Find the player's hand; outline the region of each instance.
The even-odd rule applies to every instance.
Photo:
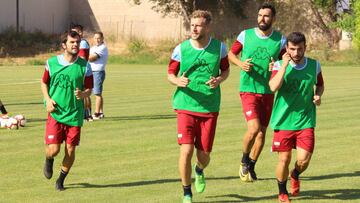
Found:
[[[210,86],[210,88],[214,89],[215,88],[219,86],[217,85],[219,85],[221,81],[219,79],[212,76],[211,75],[210,80],[209,80],[205,83]]]
[[[251,62],[252,58],[248,58],[250,59],[246,59],[244,62],[243,61],[241,67],[243,71],[248,72],[250,72],[252,70],[253,64]]]
[[[180,87],[187,87],[187,86],[189,83],[189,79],[185,76],[185,72],[184,72],[181,77],[178,78],[177,82],[177,86]]]
[[[273,57],[271,57],[271,62],[269,64],[269,71],[272,71],[273,67],[274,67],[275,61]]]
[[[313,103],[317,106],[320,106],[321,102],[321,96],[318,95],[314,95],[313,99]]]
[[[83,91],[82,92],[79,88],[75,88],[77,89],[74,91],[74,94],[78,100],[83,99],[84,98]]]
[[[287,65],[292,59],[291,58],[290,54],[287,52],[285,52],[282,57],[283,63]]]
[[[50,113],[54,111],[55,111],[56,102],[50,98],[51,99],[46,100],[46,109],[48,113]]]

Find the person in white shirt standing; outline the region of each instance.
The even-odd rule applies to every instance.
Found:
[[[104,36],[102,32],[95,32],[94,35],[94,40],[95,46],[91,47],[90,49],[89,62],[91,66],[93,73],[94,82],[93,93],[95,96],[95,112],[93,116],[93,119],[100,119],[104,118],[103,107],[103,99],[102,95],[103,87],[103,83],[105,79],[105,67],[107,63],[108,59],[108,50],[104,42]]]

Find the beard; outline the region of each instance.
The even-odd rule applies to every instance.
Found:
[[[79,52],[79,49],[69,49],[71,50],[67,50],[67,53],[73,56],[77,56]]]
[[[291,57],[291,58],[295,63],[299,64],[302,60],[304,57],[304,53],[303,55],[294,57]]]
[[[200,40],[204,38],[204,35],[202,34],[197,34],[193,35],[192,33],[191,38],[191,39],[196,40]]]
[[[269,30],[272,26],[272,23],[267,24],[265,23],[262,24],[258,23],[258,27],[261,31],[265,31]]]

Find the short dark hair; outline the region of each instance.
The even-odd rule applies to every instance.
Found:
[[[104,38],[103,32],[99,31],[97,31],[93,34],[95,35],[96,34],[100,35],[101,38]]]
[[[258,9],[258,11],[262,9],[270,9],[272,13],[273,16],[276,16],[276,11],[275,7],[271,4],[267,2],[263,3]]]
[[[212,15],[210,11],[202,10],[196,10],[191,14],[191,18],[205,18],[205,20],[206,24],[210,24],[210,23],[212,19]]]
[[[82,32],[83,30],[83,26],[79,24],[71,23],[70,26],[70,30],[73,29],[79,28]]]
[[[68,36],[70,36],[74,38],[75,37],[79,37],[80,39],[80,35],[75,31],[69,30],[68,31],[64,31],[61,36],[61,43],[66,43],[67,41]]]
[[[306,39],[304,34],[300,32],[291,32],[287,37],[287,45],[289,41],[290,42],[294,44],[299,44],[303,42],[306,46]]]

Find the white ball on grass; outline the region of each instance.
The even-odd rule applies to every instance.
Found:
[[[18,121],[18,125],[21,127],[25,127],[27,121],[26,120],[25,116],[20,114],[13,117]]]
[[[9,129],[17,129],[19,128],[18,121],[19,120],[14,119],[16,118],[11,117],[7,120],[6,127]]]

